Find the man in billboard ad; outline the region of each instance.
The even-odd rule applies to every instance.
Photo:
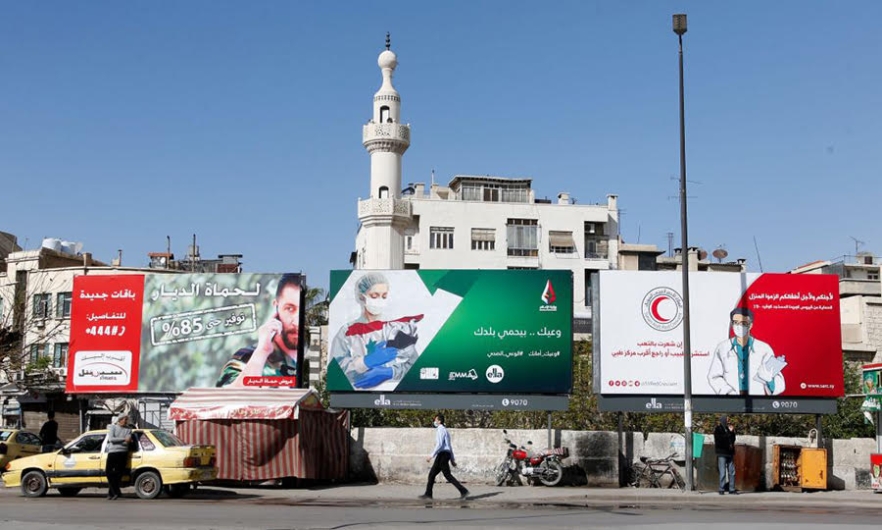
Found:
[[[718,396],[839,397],[844,393],[842,361],[838,276],[817,275],[698,272],[690,274],[690,295],[692,390],[694,395]],[[594,381],[602,394],[642,395],[677,395],[683,393],[683,329],[682,278],[679,272],[602,271],[599,276],[599,331],[594,340],[600,376]]]
[[[514,393],[518,392],[560,394],[570,392],[572,376],[572,277],[569,271],[528,271],[421,270],[417,271],[333,271],[331,275],[330,331],[333,337],[329,352],[328,389],[333,392],[371,391],[398,392]]]
[[[784,392],[785,382],[782,371],[787,364],[784,356],[776,357],[771,347],[766,343],[752,336],[750,331],[754,320],[754,312],[747,308],[739,307],[730,312],[732,336],[718,344],[713,354],[710,367],[707,375],[710,385],[716,394],[761,395],[777,395]]]
[[[300,334],[300,320],[302,293],[299,274],[285,274],[281,278],[276,289],[276,296],[272,303],[273,314],[258,330],[258,338],[256,346],[243,348],[237,351],[222,370],[215,386],[245,386],[245,382],[251,378],[294,378],[296,383]]]
[[[75,278],[71,328],[70,368],[76,374],[68,379],[68,392],[117,392],[121,390],[147,392],[179,392],[191,387],[237,386],[297,387],[303,346],[300,333],[303,328],[303,276],[296,274],[184,274],[152,273],[144,275],[85,276]]]

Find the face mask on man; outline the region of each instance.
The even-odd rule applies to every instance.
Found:
[[[749,331],[749,326],[744,324],[733,324],[732,327],[734,335],[739,338],[743,338],[747,336]]]
[[[365,300],[365,308],[370,314],[375,315],[381,315],[386,307],[387,305],[387,299],[383,298],[375,298],[367,297]]]
[[[440,424],[441,423],[437,420],[433,420],[433,426],[437,428]]]

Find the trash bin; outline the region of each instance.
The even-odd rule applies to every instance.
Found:
[[[692,448],[693,452],[693,459],[699,459],[702,457],[704,441],[705,441],[705,435],[700,433],[693,433],[693,444]]]
[[[877,453],[873,453],[870,455],[871,471],[871,486],[874,492],[882,492],[882,454]]]

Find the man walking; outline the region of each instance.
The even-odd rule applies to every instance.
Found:
[[[719,476],[719,495],[725,494],[726,484],[728,482],[730,494],[737,495],[735,484],[735,472],[734,459],[736,435],[734,431],[734,427],[728,423],[726,415],[720,417],[720,422],[716,427],[714,433],[715,450],[717,457]]]
[[[433,487],[435,479],[439,473],[443,474],[446,480],[457,488],[460,493],[460,498],[465,499],[470,492],[458,482],[452,475],[450,469],[450,465],[456,467],[456,463],[449,434],[444,424],[444,415],[439,413],[434,417],[433,424],[436,429],[436,443],[433,451],[426,461],[429,462],[434,458],[434,462],[429,473],[428,481],[425,493],[418,497],[422,499],[433,499]]]

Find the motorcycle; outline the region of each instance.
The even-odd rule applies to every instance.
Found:
[[[508,446],[506,457],[495,469],[495,477],[496,485],[500,486],[506,483],[521,483],[520,477],[524,477],[530,482],[534,484],[538,481],[547,486],[557,486],[563,478],[563,467],[561,460],[569,455],[566,447],[545,450],[537,453],[533,451],[531,441],[527,441],[527,447],[521,446],[519,447],[511,441],[506,430],[503,430],[504,439]]]

